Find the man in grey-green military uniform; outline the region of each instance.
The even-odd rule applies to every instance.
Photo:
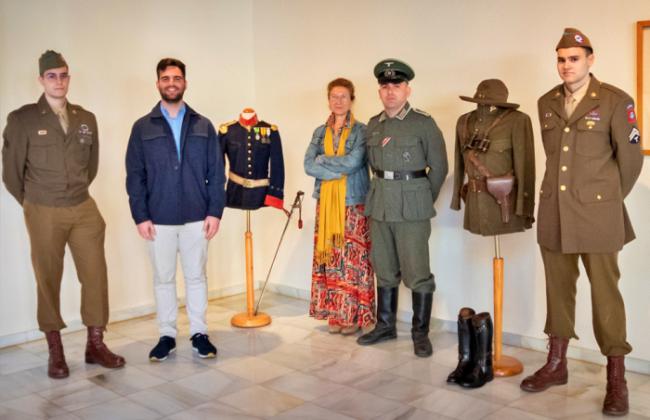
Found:
[[[432,347],[428,336],[433,294],[435,287],[434,278],[430,270],[428,242],[431,231],[430,219],[436,215],[433,205],[448,171],[447,157],[443,135],[429,114],[411,107],[408,101],[411,90],[408,82],[414,78],[414,71],[406,63],[393,59],[385,59],[375,66],[374,72],[379,84],[379,95],[384,107],[382,112],[370,119],[366,133],[369,162],[374,175],[366,202],[366,215],[370,217],[371,249],[371,261],[377,275],[378,297],[377,324],[373,331],[359,337],[358,344],[368,345],[397,337],[395,326],[400,278],[412,292],[413,317],[412,332],[415,355],[426,358],[432,354]]]

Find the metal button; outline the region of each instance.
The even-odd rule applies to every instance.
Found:
[[[248,164],[248,167],[250,168],[253,166],[250,164]]]
[[[568,152],[569,151],[569,147],[568,146],[564,146],[562,150],[565,152]]]
[[[248,160],[249,161],[251,161],[251,157],[249,155]]]
[[[601,200],[602,198],[603,197],[599,194],[596,196],[597,200]]]
[[[543,194],[543,190],[540,190],[540,195]]]
[[[569,133],[570,131],[570,127],[565,127],[564,130],[565,133]]]
[[[548,128],[548,125],[546,124],[544,124],[544,128]]]
[[[566,190],[566,186],[565,185],[561,185],[560,188],[561,191],[565,191]]]
[[[249,173],[247,174],[252,175],[252,172],[250,171],[247,172]]]
[[[561,169],[562,172],[566,172],[568,168],[566,167],[568,166],[562,166]]]
[[[249,149],[248,152],[248,154],[251,154],[252,152],[253,151]]]

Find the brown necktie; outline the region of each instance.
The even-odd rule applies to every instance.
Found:
[[[567,115],[567,117],[571,117],[572,114],[575,110],[577,103],[576,99],[572,94],[568,96],[567,96],[565,100],[565,111]]]

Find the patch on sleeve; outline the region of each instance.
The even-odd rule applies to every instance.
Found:
[[[629,142],[632,144],[638,144],[640,140],[640,133],[639,131],[636,127],[632,129],[629,135]]]
[[[636,115],[633,104],[629,104],[626,108],[627,118],[628,122],[632,124],[636,123],[637,121]]]

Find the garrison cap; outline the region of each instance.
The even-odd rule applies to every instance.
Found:
[[[68,65],[61,54],[52,50],[48,50],[42,54],[39,59],[39,74],[42,76],[44,72],[50,69],[55,68],[64,67]]]
[[[389,83],[396,83],[407,82],[413,79],[415,74],[412,68],[404,62],[396,59],[389,59],[391,58],[380,61],[374,68],[374,74],[380,84]]]
[[[575,28],[565,28],[562,36],[556,47],[556,51],[562,48],[581,47],[593,49],[590,42],[589,38],[583,33],[579,30]]]

